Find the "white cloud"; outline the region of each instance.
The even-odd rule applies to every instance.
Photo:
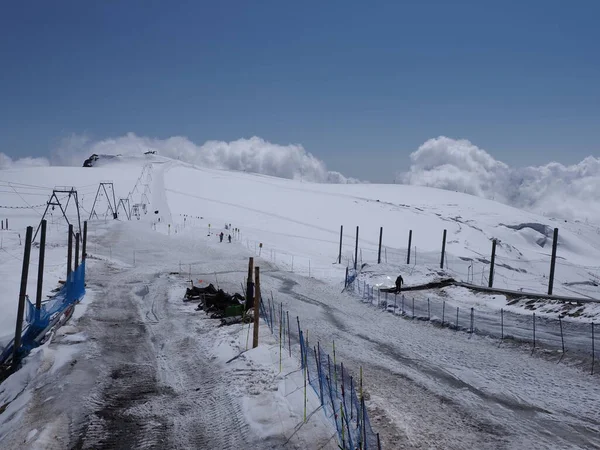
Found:
[[[410,156],[412,163],[410,170],[400,176],[403,183],[428,186],[468,193],[485,198],[494,199],[516,207],[555,217],[596,220],[600,220],[600,202],[597,197],[600,190],[600,159],[591,156],[574,165],[567,166],[554,162],[538,167],[514,168],[493,158],[489,153],[466,140],[457,140],[442,136],[427,141]]]
[[[352,183],[358,180],[344,177],[341,173],[328,171],[324,163],[309,153],[300,145],[293,144],[287,145],[274,144],[257,137],[229,142],[219,141],[208,141],[202,145],[197,145],[185,137],[173,137],[165,139],[156,139],[138,136],[132,133],[117,138],[94,141],[83,136],[74,135],[64,141],[60,148],[54,152],[51,160],[53,164],[82,166],[84,160],[92,154],[103,154],[140,155],[147,150],[154,150],[161,155],[205,167],[245,171],[285,178],[327,183]]]
[[[15,160],[5,154],[0,152],[0,170],[7,169],[13,169],[26,167],[45,166],[49,165],[48,159],[44,158],[39,158],[27,157]]]

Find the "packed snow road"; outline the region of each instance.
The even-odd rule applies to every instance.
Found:
[[[222,271],[225,266],[239,272],[245,262],[236,252],[212,251],[204,245],[196,245],[189,240],[175,240],[148,230],[137,230],[130,224],[117,224],[97,233],[92,229],[87,286],[91,302],[75,326],[86,336],[68,356],[75,358],[41,380],[19,425],[2,437],[2,448],[88,449],[203,449],[332,448],[331,428],[319,413],[305,427],[310,436],[302,433],[264,431],[249,423],[247,396],[258,396],[268,400],[263,394],[277,391],[279,382],[276,375],[242,357],[227,366],[215,353],[215,334],[219,323],[200,312],[193,313],[193,305],[182,303],[185,281],[181,276],[169,272],[177,270],[178,257],[194,258],[210,272]],[[271,404],[266,418],[260,415],[262,428],[286,418]],[[52,345],[64,346],[74,339],[71,332],[56,337]],[[30,445],[23,445],[41,430],[42,434]],[[220,286],[225,289],[236,289],[224,280]],[[135,265],[131,259],[134,249],[136,250]]]

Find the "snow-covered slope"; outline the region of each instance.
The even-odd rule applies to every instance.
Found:
[[[597,229],[582,223],[561,222],[468,195],[421,187],[390,185],[330,185],[307,183],[246,173],[211,170],[156,156],[107,159],[93,168],[55,167],[0,171],[0,219],[9,218],[10,230],[1,232],[0,272],[0,334],[9,337],[14,328],[23,246],[18,243],[28,225],[37,225],[53,186],[76,187],[81,203],[82,220],[88,218],[95,199],[97,216],[91,222],[89,289],[96,298],[85,318],[98,326],[89,326],[94,355],[86,354],[69,374],[84,383],[82,388],[67,381],[48,383],[59,392],[65,384],[84,400],[97,379],[78,372],[80,366],[95,371],[107,363],[147,369],[146,380],[176,387],[177,396],[135,410],[147,424],[156,407],[161,417],[174,415],[177,427],[185,426],[184,441],[202,428],[180,404],[193,404],[192,411],[203,410],[204,393],[195,387],[205,368],[204,358],[213,353],[206,329],[178,298],[188,278],[220,283],[227,289],[235,289],[244,278],[248,255],[254,254],[262,272],[262,287],[293,316],[298,316],[314,341],[328,347],[335,341],[337,356],[355,372],[364,367],[369,413],[387,448],[501,448],[588,448],[598,444],[597,382],[579,369],[532,356],[529,350],[499,346],[487,337],[461,334],[399,318],[340,293],[347,264],[352,264],[356,226],[360,226],[359,255],[371,284],[390,284],[400,271],[408,284],[449,276],[485,284],[492,238],[499,239],[495,286],[546,291],[552,228],[560,227],[555,293],[600,297],[594,282],[598,269],[594,266],[600,245]],[[65,272],[67,227],[57,208],[50,214],[45,294]],[[146,206],[146,211],[125,224],[112,220],[106,197],[112,198],[112,190],[95,197],[100,182],[113,182],[116,198]],[[255,396],[255,370],[242,362],[228,369],[237,377],[247,376],[243,397]],[[50,433],[44,422],[55,413],[28,414],[23,432],[37,426]],[[115,347],[115,336],[110,331],[117,320],[136,338]],[[37,252],[33,248],[28,293],[35,292]],[[220,245],[217,234],[233,232],[223,225],[233,224],[234,243]],[[439,268],[443,229],[447,230],[447,261]],[[480,296],[477,302],[489,302],[491,308],[502,307],[503,298]],[[380,227],[384,227],[382,265],[376,262]],[[337,265],[340,225],[344,226],[343,261]],[[408,230],[413,230],[411,265],[406,265]],[[446,301],[464,302],[462,289],[454,289]],[[51,396],[37,389],[32,401],[37,405]],[[73,223],[78,217],[71,201],[66,212]],[[109,372],[102,378],[108,387],[118,384]],[[270,403],[260,406],[266,416],[275,416]],[[156,374],[143,362],[158,360]],[[55,407],[65,408],[66,390]],[[7,420],[18,422],[19,416],[11,411]],[[291,430],[286,415],[282,435]],[[22,434],[12,433],[13,438],[23,443]],[[248,334],[240,336],[241,349]],[[225,333],[223,342],[235,339]],[[24,402],[10,406],[23,409]],[[122,207],[119,219],[126,221]],[[62,434],[70,427],[61,425]]]
[[[10,231],[1,231],[2,247],[0,263],[0,305],[5,313],[0,320],[0,335],[9,333],[13,326],[22,256],[19,234],[23,240],[26,225],[37,226],[54,186],[74,186],[78,191],[82,220],[89,217],[100,182],[113,182],[116,203],[121,198],[146,205],[148,214],[141,214],[139,226],[155,226],[157,231],[207,236],[209,229],[217,231],[230,222],[241,229],[242,243],[279,265],[331,282],[341,283],[346,265],[352,264],[356,226],[359,226],[359,262],[376,265],[379,230],[383,226],[383,263],[373,283],[390,284],[398,272],[403,272],[407,285],[447,275],[477,284],[487,284],[492,239],[498,240],[494,286],[543,292],[547,290],[553,228],[560,228],[554,294],[600,297],[598,256],[600,252],[600,229],[587,224],[554,220],[471,195],[418,186],[361,184],[338,185],[309,183],[254,174],[201,168],[155,155],[138,157],[105,158],[92,168],[70,167],[44,167],[0,171],[0,219],[9,218]],[[49,215],[49,244],[54,245],[48,253],[46,292],[64,271],[66,232],[60,213],[56,207]],[[105,193],[101,189],[95,209],[99,220],[111,220]],[[446,258],[443,272],[439,269],[443,230],[447,230]],[[340,224],[344,226],[342,265],[337,265]],[[411,266],[405,265],[409,229],[412,233]],[[29,278],[29,293],[34,292],[35,274],[33,269]],[[72,221],[77,217],[71,201],[67,213]],[[37,252],[33,249],[31,269],[37,265]]]

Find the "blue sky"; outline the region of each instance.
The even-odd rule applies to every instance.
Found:
[[[600,106],[600,26],[600,2],[533,1],[505,2],[463,1],[358,2],[210,1],[125,1],[119,2],[44,1],[2,2],[0,18],[0,151],[12,157],[47,155],[68,134],[86,134],[95,139],[118,136],[130,131],[152,137],[187,136],[199,145],[209,139],[230,140],[256,135],[278,144],[299,143],[333,169],[363,179],[390,181],[394,171],[409,168],[409,154],[427,139],[441,135],[467,139],[512,166],[536,165],[555,160],[569,165],[599,152]]]

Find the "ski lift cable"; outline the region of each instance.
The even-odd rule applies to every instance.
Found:
[[[23,198],[13,186],[13,189],[18,196],[22,199],[25,204],[39,215],[41,216],[43,215],[39,212]]]

